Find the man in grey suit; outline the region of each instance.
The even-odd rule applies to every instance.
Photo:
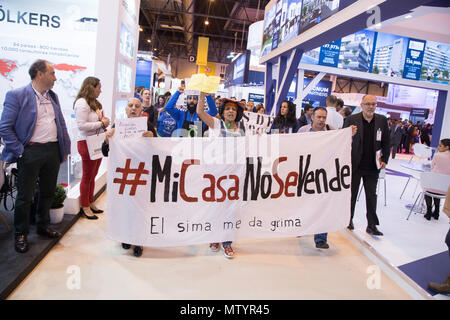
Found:
[[[376,192],[376,188],[380,169],[384,169],[389,159],[390,134],[386,117],[375,113],[377,102],[376,98],[371,95],[365,95],[362,100],[361,104],[362,112],[350,116],[345,120],[344,127],[348,127],[352,125],[357,126],[357,132],[352,139],[352,150],[351,154],[352,162],[351,206],[351,217],[348,229],[354,230],[353,221],[354,211],[361,178],[362,178],[366,196],[367,224],[366,232],[372,235],[381,236],[384,234],[376,228],[379,222],[376,212],[377,197]],[[381,150],[381,157],[376,156],[378,150]]]
[[[402,137],[403,135],[403,131],[401,127],[401,123],[396,120],[397,119],[392,119],[392,124],[390,128],[390,147],[392,150],[392,159],[395,159],[395,156],[397,152],[397,150],[401,142]]]
[[[49,210],[54,197],[60,164],[66,160],[70,150],[70,140],[57,95],[51,90],[56,80],[54,68],[50,63],[44,60],[37,60],[31,65],[29,72],[31,79],[31,83],[24,87],[7,92],[0,124],[0,133],[5,145],[1,158],[5,162],[17,162],[18,175],[17,180],[17,193],[15,205],[14,223],[15,227],[15,250],[20,253],[25,253],[29,248],[27,237],[29,230],[29,213],[36,183],[39,177],[39,204],[36,223],[38,234],[48,238],[59,238],[61,234],[49,227]]]

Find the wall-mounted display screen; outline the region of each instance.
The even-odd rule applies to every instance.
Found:
[[[339,11],[339,4],[340,0],[303,0],[299,30],[299,34],[318,24],[319,23]]]
[[[246,52],[241,54],[239,57],[227,66],[226,71],[224,87],[226,88],[230,86],[244,84],[248,83],[249,73],[249,64],[251,52],[247,49]]]
[[[124,92],[129,93],[131,92],[132,74],[132,69],[129,67],[121,63],[118,63],[118,67],[117,86],[117,92]]]
[[[133,34],[129,31],[127,27],[122,23],[121,25],[120,40],[120,53],[124,56],[130,59],[133,59],[134,55],[135,47],[135,43]]]

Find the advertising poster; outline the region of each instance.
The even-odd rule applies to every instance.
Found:
[[[141,86],[145,88],[151,88],[152,78],[152,61],[141,60],[137,60],[136,65],[136,72],[135,87],[139,87]],[[178,86],[176,86],[172,85],[172,87],[178,88]]]
[[[423,40],[409,39],[406,55],[403,73],[403,78],[415,80],[419,80],[421,72],[423,60],[426,41]]]
[[[301,17],[300,21],[299,34],[305,31],[329,17],[339,11],[339,0],[303,0],[302,10]]]
[[[319,65],[327,66],[332,67],[337,67],[338,65],[340,53],[341,39],[339,39],[327,44],[322,46],[320,50],[319,59]]]
[[[338,67],[340,68],[364,72],[369,72],[373,56],[373,51],[375,39],[375,31],[363,30],[347,36],[341,39],[341,43],[340,50]]]
[[[71,133],[71,116],[73,112],[73,103],[84,79],[94,74],[96,45],[98,6],[98,2],[91,0],[69,0],[65,1],[55,0],[42,1],[26,0],[2,0],[0,4],[4,15],[0,14],[0,113],[3,109],[3,105],[6,92],[29,84],[31,80],[28,71],[32,63],[38,59],[44,59],[53,64],[57,79],[52,90],[58,95],[65,120]]]
[[[450,53],[450,44],[444,44],[431,41],[427,41],[421,70],[420,80],[426,81],[430,81],[439,83],[448,84],[449,82],[449,73],[450,65],[449,61]]]
[[[248,96],[248,101],[254,101],[254,105],[256,106],[258,104],[264,104],[264,94],[249,93]]]
[[[122,22],[121,26],[120,37],[120,52],[121,54],[129,59],[133,59],[134,55],[134,50],[135,46],[134,41],[134,36]]]
[[[281,0],[277,2],[276,6],[276,10],[274,22],[274,32],[272,38],[272,43],[271,50],[272,50],[276,49],[279,45],[280,39],[280,28],[282,12],[282,2]]]
[[[317,84],[303,100],[305,101],[306,100],[315,107],[320,106],[326,107],[326,98],[331,94],[332,82],[323,80]],[[311,82],[311,78],[305,78],[304,81],[304,88]]]
[[[262,44],[261,53],[261,57],[265,55],[271,51],[272,45],[272,40],[275,29],[275,22],[276,4],[274,4],[268,11],[265,16],[264,23],[264,28]]]
[[[299,20],[301,12],[302,0],[283,0],[282,3],[281,26],[280,29],[279,46],[280,46],[292,39],[298,35]]]
[[[319,63],[320,49],[321,49],[320,47],[306,52],[302,55],[302,57],[300,63],[310,64],[314,65],[318,65]]]
[[[371,71],[371,73],[395,77],[402,77],[407,48],[409,40],[408,38],[379,32],[377,36],[374,53],[373,64]]]
[[[234,63],[233,78],[233,84],[237,84],[245,82],[244,81],[244,77],[246,61],[246,56],[247,55],[243,54],[241,56],[236,59]]]

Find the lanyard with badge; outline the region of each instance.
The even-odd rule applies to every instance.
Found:
[[[378,127],[376,134],[376,141],[381,141],[382,135],[381,129],[379,128]]]

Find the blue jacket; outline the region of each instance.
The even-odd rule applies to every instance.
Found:
[[[5,146],[0,159],[5,162],[16,162],[19,157],[23,154],[24,147],[30,140],[34,132],[37,119],[37,105],[35,92],[30,82],[30,85],[7,92],[5,99],[3,111],[0,122],[0,135]],[[64,159],[64,157],[70,153],[71,142],[68,133],[57,95],[53,91],[49,90],[49,96],[52,103],[55,115],[55,120],[57,128],[57,134],[59,145],[61,163]]]
[[[198,116],[196,111],[192,117],[192,119],[188,110],[181,110],[175,107],[175,105],[180,95],[180,91],[176,91],[168,102],[166,106],[165,105],[165,110],[176,120],[177,124],[177,137],[180,133],[180,128],[181,130],[186,116],[186,120],[194,122],[197,121],[201,121]],[[216,105],[213,98],[209,94],[206,98],[209,108],[207,113],[214,117],[218,113]]]

